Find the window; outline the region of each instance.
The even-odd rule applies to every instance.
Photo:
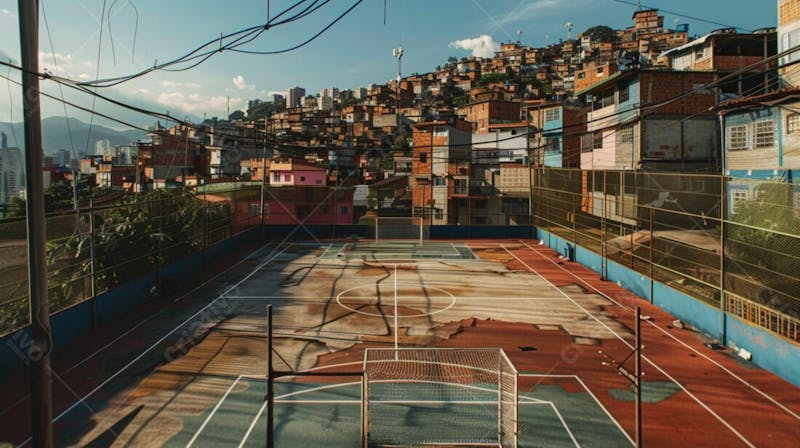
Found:
[[[435,219],[443,219],[443,209],[439,208],[434,209]]]
[[[627,144],[633,143],[633,124],[628,126],[624,127],[619,130],[619,139],[620,143]]]
[[[739,150],[744,150],[748,149],[748,128],[746,125],[730,126],[728,132],[728,149],[732,151]]]
[[[273,182],[280,182],[281,177],[279,172],[273,172],[272,174],[272,178]]]
[[[557,138],[546,138],[545,143],[545,151],[559,152],[560,148],[559,142],[559,138],[555,137]]]
[[[560,120],[560,109],[556,108],[552,108],[554,109],[550,109],[546,110],[545,115],[545,120],[548,121],[556,121]]]
[[[316,179],[315,182],[315,184],[320,185],[322,184],[322,179]]]
[[[736,188],[731,190],[732,204],[734,208],[738,202],[745,201],[748,199],[748,188]]]
[[[420,152],[419,155],[419,162],[422,163],[427,163],[427,153],[425,152]]]
[[[602,67],[598,67],[596,70],[596,72],[598,76],[602,76],[604,72],[604,68]]]
[[[285,174],[284,175],[284,181],[287,182],[291,182],[291,174],[287,173]]]
[[[302,182],[306,181],[306,177],[305,176],[301,176],[300,179],[301,183]]]
[[[630,98],[630,86],[626,83],[623,84],[619,86],[618,97],[618,103],[622,103],[627,102]]]
[[[444,186],[448,183],[446,183],[446,178],[439,176],[434,176],[433,179],[433,185],[436,186]]]
[[[787,116],[786,129],[788,134],[792,134],[800,132],[800,113],[793,113]]]
[[[602,131],[597,131],[593,133],[593,136],[592,149],[602,149],[603,145],[603,135]]]
[[[342,206],[340,209],[340,214],[342,215],[346,215],[348,212],[348,207],[346,206]]]
[[[755,149],[770,148],[774,146],[774,133],[775,127],[774,120],[769,119],[756,122],[755,125]]]

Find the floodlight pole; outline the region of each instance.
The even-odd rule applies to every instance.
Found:
[[[34,448],[49,448],[53,446],[51,364],[50,355],[52,344],[49,320],[49,305],[47,283],[44,193],[43,189],[42,166],[43,157],[38,66],[38,32],[39,0],[18,0],[21,54],[25,148],[27,197],[26,202],[28,242],[28,294],[30,305],[30,330],[32,341],[25,356],[30,365],[31,414],[31,443]]]
[[[635,309],[634,340],[634,348],[620,363],[601,350],[599,352],[606,360],[602,364],[606,366],[612,366],[624,378],[630,382],[634,389],[635,413],[635,428],[634,441],[637,448],[643,447],[642,426],[642,413],[641,404],[642,386],[641,379],[642,375],[641,360],[641,352],[643,347],[641,339],[641,310],[638,305]],[[632,374],[624,365],[632,356],[634,359],[634,371]]]
[[[636,427],[635,436],[636,448],[642,448],[642,419],[641,396],[642,395],[641,380],[642,373],[641,368],[641,351],[642,347],[641,336],[641,310],[638,305],[635,310],[635,346],[634,369],[635,405],[635,421]]]
[[[267,352],[267,403],[267,448],[274,448],[274,383],[272,362],[273,354],[273,322],[272,305],[267,305],[267,341],[268,345]]]

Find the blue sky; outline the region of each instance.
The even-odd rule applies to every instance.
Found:
[[[267,56],[221,53],[194,70],[176,73],[158,72],[103,92],[110,96],[183,117],[224,116],[229,96],[232,110],[245,107],[247,101],[299,84],[313,94],[326,87],[348,88],[391,79],[396,75],[396,61],[391,54],[392,47],[404,46],[403,74],[430,71],[451,56],[468,56],[472,51],[452,46],[453,42],[488,35],[495,44],[516,39],[516,32],[521,29],[523,44],[540,46],[566,37],[565,21],[573,21],[575,34],[600,23],[621,29],[630,25],[634,7],[611,0],[388,0],[388,21],[383,24],[383,0],[367,0],[314,43],[288,54]],[[106,0],[106,14],[99,60],[99,77],[127,74],[180,55],[200,43],[225,33],[265,22],[267,0],[164,0]],[[41,0],[49,22],[54,49],[40,20],[42,65],[56,72],[52,53],[56,53],[57,72],[78,79],[94,79],[98,69],[98,45],[101,31],[100,20],[104,0]],[[749,29],[776,25],[777,0],[648,0],[644,4]],[[292,24],[270,30],[248,48],[270,50],[284,48],[305,40],[356,0],[333,0],[314,15]],[[0,0],[0,58],[19,60],[17,0]],[[10,96],[5,86],[0,86],[0,121],[20,121],[20,91],[12,84]],[[720,27],[665,14],[665,26],[689,22],[691,34],[702,34]],[[142,124],[151,124],[151,120],[98,102],[98,110]],[[62,106],[49,100],[43,106],[43,116],[63,115]],[[271,0],[272,14],[297,0]],[[91,107],[91,99],[66,93],[68,99]],[[42,90],[60,95],[57,88],[45,82]],[[132,2],[139,11],[139,23],[136,29]],[[85,114],[69,112],[86,121]],[[134,28],[137,32],[134,50]]]

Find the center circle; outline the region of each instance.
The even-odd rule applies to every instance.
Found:
[[[427,286],[423,288],[428,292],[437,292],[441,295],[432,296],[423,294],[421,286],[413,283],[397,283],[397,307],[401,307],[410,300],[416,301],[411,305],[404,305],[411,308],[418,307],[419,301],[424,300],[430,301],[431,305],[439,307],[431,311],[412,314],[398,314],[397,309],[394,310],[394,314],[381,313],[361,310],[356,308],[365,305],[374,307],[379,306],[389,306],[394,307],[394,290],[390,291],[381,298],[380,303],[378,297],[375,293],[375,285],[369,284],[352,287],[341,292],[336,297],[337,303],[343,308],[355,313],[375,317],[406,318],[430,316],[447,310],[456,304],[456,297],[445,289]],[[367,289],[373,294],[357,294]],[[419,294],[415,295],[408,294],[417,288]],[[355,294],[348,297],[351,292]]]

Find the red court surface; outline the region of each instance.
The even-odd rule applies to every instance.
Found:
[[[187,346],[180,346],[184,325],[213,311],[222,297],[240,301],[257,297],[278,305],[277,328],[293,335],[279,349],[303,368],[331,366],[333,370],[350,371],[367,347],[501,347],[519,371],[519,390],[522,395],[555,384],[568,394],[589,392],[631,438],[634,432],[634,404],[629,382],[604,363],[604,354],[620,361],[630,353],[633,341],[633,308],[638,305],[648,319],[642,322],[644,387],[643,430],[645,446],[720,446],[797,447],[800,440],[800,388],[723,350],[712,350],[699,332],[673,327],[674,317],[578,264],[560,260],[558,254],[532,240],[466,240],[452,243],[466,243],[478,259],[471,261],[427,261],[403,272],[354,260],[324,259],[329,247],[262,248],[247,257],[221,262],[216,274],[170,300],[153,303],[54,355],[54,412],[58,445],[135,446],[186,446],[190,436],[200,434],[197,418],[222,404],[233,378],[265,371],[262,305],[218,310],[225,317],[192,329],[203,336]],[[24,445],[29,435],[29,407],[26,371],[3,380],[0,417],[0,442]],[[383,287],[393,278],[396,284],[386,291],[406,291],[411,300],[382,307],[365,301],[353,292],[362,284]],[[450,304],[418,317],[411,279],[453,296]],[[370,307],[404,318],[394,323],[371,319]],[[287,344],[301,337],[306,345],[299,352]]]

